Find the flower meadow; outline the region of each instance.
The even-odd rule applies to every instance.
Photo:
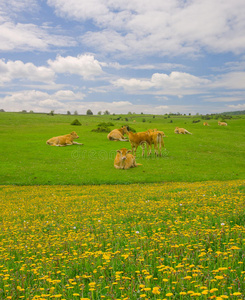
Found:
[[[178,183],[84,186],[0,186],[0,299],[67,299],[125,299],[240,299],[245,299],[245,270],[244,266],[245,248],[244,244],[245,238],[245,180],[220,182]]]

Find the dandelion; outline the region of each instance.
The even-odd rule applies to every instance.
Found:
[[[168,293],[167,292],[166,297],[170,297],[173,296],[173,293]]]
[[[160,294],[159,288],[160,289],[159,287],[153,287],[152,292],[154,294]]]

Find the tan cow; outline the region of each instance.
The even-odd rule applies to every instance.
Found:
[[[206,122],[205,123],[204,121],[203,126],[211,126]]]
[[[125,148],[121,148],[123,149],[118,150],[114,161],[114,167],[117,169],[127,169],[135,167],[140,164],[138,164],[136,163],[135,156],[133,156],[130,152],[132,151]]]
[[[156,129],[149,129],[148,131],[150,135],[151,139],[150,152],[151,155],[151,150],[152,144],[154,144],[155,154],[155,155],[159,156],[157,155],[161,156],[161,151],[163,146],[164,148],[164,144],[163,137],[166,137],[163,131],[159,131]]]
[[[143,132],[133,133],[132,131],[128,131],[128,129],[126,133],[128,136],[129,140],[131,144],[132,150],[133,155],[136,155],[136,153],[138,146],[141,146],[142,148],[142,156],[144,156],[145,145],[146,143],[147,149],[147,153],[149,156],[149,147],[151,144],[151,138],[149,132]]]
[[[185,129],[183,128],[176,127],[174,131],[174,133],[179,134],[193,134],[191,133]]]
[[[221,126],[227,126],[227,123],[226,122],[222,122],[218,121],[218,125]]]
[[[75,131],[74,131],[69,134],[61,136],[55,137],[52,138],[46,141],[46,144],[53,146],[62,146],[75,145],[73,144],[79,145],[83,145],[82,143],[78,143],[73,141],[74,139],[78,139],[79,137]]]
[[[107,136],[107,137],[109,140],[118,141],[127,141],[129,140],[125,138],[124,135],[125,134],[127,130],[126,126],[125,126],[121,127],[122,128],[112,130]]]

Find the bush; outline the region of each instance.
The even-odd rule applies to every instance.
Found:
[[[95,132],[105,132],[109,133],[111,131],[109,127],[98,127],[97,129],[93,129],[90,131]]]
[[[104,122],[100,123],[96,126],[103,127],[113,126],[115,125],[111,122],[109,122],[105,123],[107,122]]]
[[[81,124],[78,119],[76,119],[70,124],[72,125],[76,125],[81,126]]]

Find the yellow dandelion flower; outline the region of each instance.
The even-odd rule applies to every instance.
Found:
[[[169,297],[173,295],[173,293],[167,293],[166,296]]]
[[[225,278],[222,276],[215,276],[215,279],[220,280]]]
[[[203,290],[202,293],[203,295],[207,295],[208,294],[208,290]]]
[[[154,294],[160,294],[159,288],[160,289],[159,287],[153,287],[152,292]]]
[[[236,296],[240,296],[242,294],[239,292],[235,292],[231,295]]]

